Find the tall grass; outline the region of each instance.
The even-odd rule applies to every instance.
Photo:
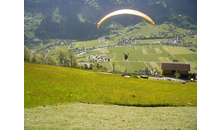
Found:
[[[26,63],[24,63],[24,108],[32,107],[48,105],[54,105],[62,103],[78,102],[82,102],[100,104],[113,104],[139,106],[197,106],[197,83],[191,83],[183,84],[175,82],[140,79],[122,77],[118,75],[103,74],[91,71],[88,71],[63,67],[45,65]]]

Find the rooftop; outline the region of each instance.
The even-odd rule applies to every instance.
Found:
[[[161,68],[163,70],[171,70],[186,71],[190,71],[190,64],[186,63],[162,63]]]

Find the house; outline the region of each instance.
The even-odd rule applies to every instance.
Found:
[[[102,39],[98,39],[99,42],[105,42],[105,38],[100,38]]]
[[[162,71],[162,75],[172,75],[177,71],[179,72],[181,76],[188,75],[190,70],[190,64],[186,63],[162,63],[161,67]]]

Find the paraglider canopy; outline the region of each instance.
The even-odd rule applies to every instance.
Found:
[[[153,26],[155,29],[155,24],[151,18],[145,14],[139,11],[130,9],[120,9],[122,10],[118,10],[110,13],[103,18],[102,18],[98,24],[97,28],[99,29],[99,27],[104,21],[113,16],[124,14],[126,14],[135,15],[143,18],[150,22]]]

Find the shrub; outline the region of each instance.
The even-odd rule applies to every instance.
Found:
[[[181,77],[180,73],[177,71],[176,70],[174,74],[178,80],[179,77]]]
[[[132,75],[131,78],[137,78],[137,79],[139,78],[135,75]]]

